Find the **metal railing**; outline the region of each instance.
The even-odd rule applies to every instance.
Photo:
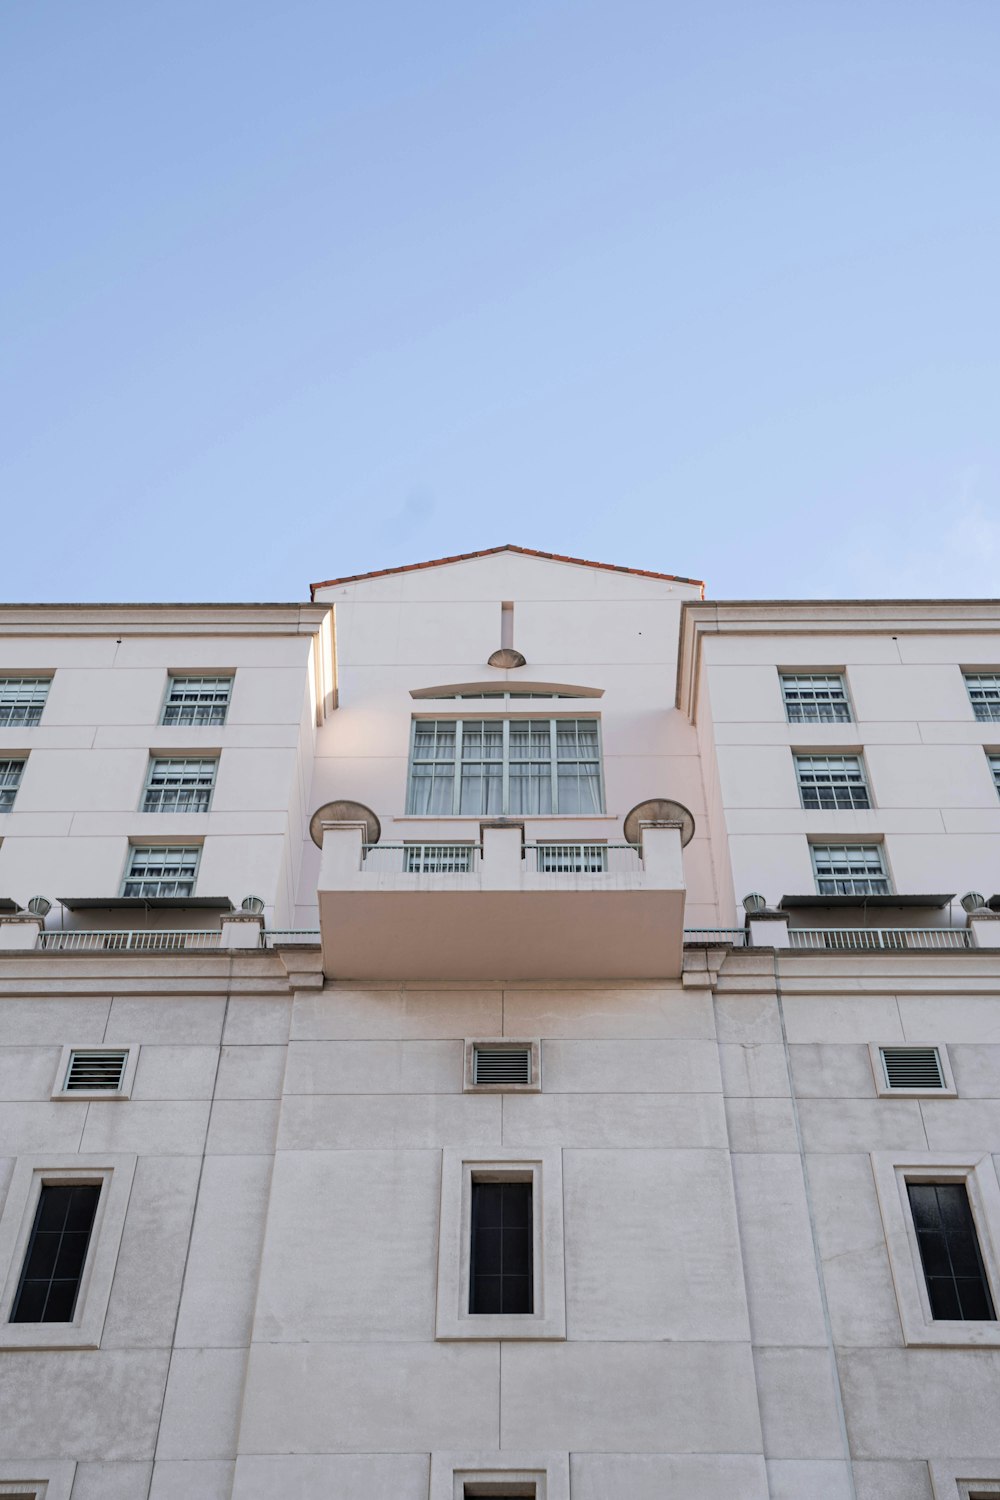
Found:
[[[300,945],[315,945],[320,943],[321,936],[320,929],[268,929],[261,932],[261,947],[269,949],[275,946]]]
[[[367,874],[470,874],[476,871],[481,852],[478,845],[467,843],[435,843],[368,844],[363,846],[363,871]]]
[[[973,946],[971,933],[966,929],[932,928],[911,929],[907,928],[830,928],[812,929],[799,928],[788,930],[789,944],[791,948],[831,951],[886,951],[968,949]]]
[[[713,943],[723,943],[738,947],[748,946],[748,935],[745,928],[731,929],[701,928],[686,929],[684,931],[684,943],[704,944]]]
[[[639,872],[642,867],[640,853],[636,846],[626,843],[616,844],[573,842],[566,843],[540,842],[524,844],[524,858],[536,872],[547,874],[631,874]]]
[[[76,930],[43,932],[39,934],[38,948],[49,951],[100,952],[117,951],[174,951],[204,949],[219,949],[221,941],[221,932],[198,930],[113,930],[109,931]]]

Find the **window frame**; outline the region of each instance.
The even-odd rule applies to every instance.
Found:
[[[792,753],[796,781],[802,809],[809,812],[867,812],[873,810],[874,804],[870,779],[868,775],[863,752],[859,750],[850,751],[793,748]],[[842,806],[836,803],[830,807],[819,804],[812,806],[807,803],[802,778],[802,763],[806,761],[853,762],[860,779],[860,788],[865,798],[864,805]],[[852,787],[857,783],[846,782],[845,786]],[[830,781],[829,786],[836,785]]]
[[[535,1486],[535,1500],[570,1500],[570,1469],[568,1452],[505,1450],[501,1452],[495,1450],[459,1451],[432,1451],[430,1458],[429,1500],[464,1500],[465,1484],[515,1485],[534,1482]]]
[[[127,891],[126,887],[131,881],[141,882],[143,877],[132,874],[132,865],[136,853],[141,850],[194,850],[196,854],[190,892],[165,898],[181,900],[193,898],[195,894],[200,870],[200,863],[203,847],[201,843],[194,840],[180,841],[181,840],[138,840],[129,843],[125,865],[119,889],[120,897],[124,899],[128,898],[149,900],[166,899],[160,895],[143,895]],[[169,883],[161,878],[157,883],[162,884]],[[179,879],[170,883],[179,884]]]
[[[37,728],[41,722],[47,705],[53,679],[55,673],[35,672],[17,672],[8,669],[0,672],[0,730],[4,729]],[[37,718],[25,718],[16,722],[4,718],[4,709],[13,705],[4,705],[3,698],[4,690],[8,684],[18,682],[30,684],[36,689],[40,684],[45,684],[45,691],[40,704]],[[32,701],[28,707],[35,706]]]
[[[166,754],[151,750],[138,810],[144,815],[157,816],[203,816],[210,812],[218,775],[220,755],[205,752],[187,755],[176,753]],[[207,789],[207,801],[204,807],[177,808],[149,807],[145,804],[151,793],[168,789],[153,787],[153,780],[158,767],[172,765],[212,765],[211,782]]]
[[[434,819],[449,817],[472,819],[515,816],[519,818],[597,817],[606,815],[606,800],[602,724],[601,715],[557,714],[542,715],[512,712],[508,714],[474,714],[447,716],[436,714],[415,714],[411,716],[405,804],[407,817]],[[553,811],[546,813],[510,813],[510,725],[515,722],[547,722],[549,726],[549,768]],[[558,810],[558,778],[557,727],[560,722],[593,723],[596,729],[599,808],[590,812],[562,812]],[[452,804],[449,813],[424,813],[412,811],[417,725],[424,723],[455,723],[455,738]],[[501,770],[501,808],[493,812],[465,812],[461,810],[463,724],[499,723],[502,727]]]
[[[159,727],[207,729],[224,727],[228,722],[228,715],[231,709],[236,670],[185,669],[181,670],[168,670],[167,681],[158,721]],[[175,682],[192,681],[227,681],[229,685],[224,711],[220,719],[170,719],[166,717]],[[198,705],[192,705],[193,710]]]
[[[50,1097],[54,1101],[70,1100],[99,1101],[129,1100],[132,1091],[140,1052],[139,1044],[117,1043],[106,1047],[99,1044],[90,1045],[68,1044],[63,1046]],[[126,1051],[127,1057],[119,1090],[67,1090],[66,1085],[73,1054],[113,1051]]]
[[[70,1157],[71,1166],[50,1154],[20,1155],[17,1159],[0,1220],[0,1277],[4,1277],[0,1301],[0,1349],[98,1348],[101,1341],[136,1163],[135,1153],[97,1154],[87,1153]],[[9,1319],[20,1281],[42,1186],[100,1183],[101,1189],[72,1322],[46,1323],[11,1323]]]
[[[797,668],[789,669],[778,667],[779,683],[783,708],[787,724],[822,726],[852,724],[857,721],[849,691],[846,668],[819,668],[813,669]],[[846,717],[792,717],[785,689],[786,680],[795,679],[835,679],[840,681],[846,713]]]
[[[1000,723],[1000,669],[992,669],[984,667],[962,668],[962,674],[974,720],[979,723]],[[978,713],[976,702],[972,695],[971,678],[984,678],[993,679],[998,685],[998,699],[995,712]],[[990,707],[988,700],[983,706]]]
[[[921,1256],[906,1189],[907,1183],[936,1182],[965,1184],[984,1270],[994,1308],[1000,1308],[1000,1254],[1000,1185],[991,1155],[872,1152],[871,1160],[904,1342],[907,1346],[1000,1348],[1000,1321],[963,1321],[932,1318]]]
[[[965,1459],[930,1460],[928,1464],[934,1500],[992,1500],[1000,1494],[1000,1455],[990,1458],[976,1457]],[[972,1478],[967,1476],[979,1474],[990,1473],[995,1477]]]
[[[1000,750],[990,747],[984,747],[991,776],[996,793],[1000,798]]]
[[[77,1467],[76,1460],[52,1461],[29,1458],[25,1460],[0,1460],[0,1497],[30,1496],[32,1500],[70,1500]],[[20,1473],[28,1477],[20,1479],[5,1476]]]
[[[874,838],[832,839],[828,836],[809,840],[810,856],[816,893],[822,896],[854,896],[860,898],[866,896],[894,895],[893,883],[886,852],[884,840]],[[885,891],[823,891],[820,887],[821,878],[836,883],[838,877],[820,876],[817,866],[817,850],[848,849],[853,848],[864,849],[874,848],[878,851],[881,869],[880,876],[860,877],[847,877],[853,886],[864,879],[873,880],[882,879],[886,887]]]
[[[553,1149],[534,1154],[502,1149],[482,1158],[447,1148],[443,1154],[435,1338],[439,1340],[494,1340],[501,1338],[564,1340],[566,1336],[562,1174],[561,1152]],[[483,1180],[531,1180],[533,1221],[533,1311],[529,1313],[470,1313],[471,1229],[472,1178]]]
[[[0,753],[0,777],[11,772],[4,769],[20,765],[20,770],[12,787],[6,785],[0,779],[0,816],[8,814],[14,810],[18,793],[20,790],[28,757],[27,753]],[[10,802],[5,806],[5,797],[10,791]]]

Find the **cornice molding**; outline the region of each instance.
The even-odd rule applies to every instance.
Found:
[[[0,637],[107,636],[139,637],[144,636],[312,636],[318,633],[331,609],[331,605],[298,603],[202,603],[180,604],[159,603],[57,604],[0,604]]]

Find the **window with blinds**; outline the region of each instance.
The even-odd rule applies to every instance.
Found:
[[[0,813],[8,812],[12,810],[23,772],[24,766],[24,758],[12,758],[8,759],[0,759]]]
[[[34,727],[40,722],[52,679],[45,677],[0,677],[0,728],[15,727]]]
[[[851,713],[844,677],[840,674],[821,674],[781,673],[781,679],[783,696],[788,723],[842,723],[851,721]]]
[[[145,812],[168,813],[203,813],[209,810],[218,762],[216,758],[166,758],[156,757],[150,761],[141,810]]]
[[[810,846],[818,894],[833,895],[883,895],[891,892],[881,843],[859,844],[826,845],[814,844]]]
[[[794,759],[802,806],[810,810],[850,810],[867,809],[871,806],[869,792],[861,759],[858,755],[816,755],[796,754]]]
[[[130,849],[128,865],[121,889],[121,896],[150,898],[191,896],[194,892],[201,850],[200,846],[138,845]]]
[[[168,688],[161,719],[162,725],[212,726],[225,724],[233,682],[230,676],[171,675],[168,681]]]
[[[522,816],[602,812],[604,808],[598,721],[594,719],[457,719],[414,721],[407,805],[409,815]]]

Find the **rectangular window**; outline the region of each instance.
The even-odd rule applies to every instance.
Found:
[[[891,893],[881,844],[810,845],[818,894],[829,895],[882,895]]]
[[[598,724],[598,720],[415,720],[407,811],[412,815],[508,815],[585,814],[603,811]]]
[[[23,1268],[10,1317],[12,1323],[72,1322],[101,1188],[94,1184],[54,1185],[44,1184],[41,1189]]]
[[[964,678],[976,720],[991,722],[1000,721],[1000,672],[966,672]]]
[[[209,726],[225,724],[233,681],[232,676],[203,676],[171,675],[161,721],[165,725]]]
[[[814,722],[835,723],[850,722],[852,718],[843,675],[838,674],[782,674],[781,681],[788,722]]]
[[[51,682],[51,678],[0,677],[0,727],[32,727],[40,722]]]
[[[469,1311],[473,1314],[530,1314],[533,1310],[532,1263],[533,1253],[532,1181],[481,1181],[474,1178],[472,1184],[470,1291]]]
[[[150,761],[141,811],[146,812],[206,813],[209,809],[218,761],[214,758],[183,759],[155,758]]]
[[[1000,795],[1000,753],[996,753],[990,752],[988,756],[989,763],[996,790]]]
[[[965,1182],[946,1182],[907,1182],[907,1192],[932,1314],[934,1320],[995,1321],[995,1314]]]
[[[795,755],[795,764],[802,804],[807,809],[840,810],[868,809],[871,805],[863,768],[860,757],[856,755]]]
[[[8,812],[12,809],[23,771],[24,765],[24,759],[0,759],[0,813]]]
[[[193,895],[200,856],[200,847],[196,846],[133,846],[130,851],[129,861],[121,892],[123,897],[183,897]]]

